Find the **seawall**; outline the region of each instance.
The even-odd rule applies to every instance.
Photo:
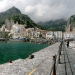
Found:
[[[30,58],[24,59],[20,59],[13,61],[11,62],[13,63],[8,63],[10,62],[0,65],[0,75],[49,75],[52,64],[52,56],[53,54],[57,54],[58,52],[60,43],[59,42],[55,44],[54,44],[43,49],[37,52],[33,53],[34,57],[33,59],[28,59]]]

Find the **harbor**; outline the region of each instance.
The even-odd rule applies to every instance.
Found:
[[[61,0],[58,1],[54,0],[15,0],[0,0],[0,75],[75,75],[75,5],[75,1]]]
[[[75,60],[74,62],[75,58],[75,51],[73,43],[74,45],[74,41],[71,41],[69,47],[67,48],[66,42],[63,42],[62,46],[60,42],[58,42],[52,45],[38,51],[33,53],[26,58],[27,59],[22,59],[20,58],[16,60],[8,62],[8,63],[1,64],[0,67],[0,75],[51,75],[51,74],[53,75],[53,73],[54,71],[54,75],[73,75],[75,74]],[[54,64],[53,62],[53,58],[54,54],[56,57],[56,65],[55,63],[56,67],[55,70],[52,69]],[[29,57],[32,55],[33,55],[33,57]]]
[[[28,54],[31,54],[44,48],[50,46],[50,44],[40,44],[32,43],[22,42],[16,41],[18,42],[14,41],[16,42],[12,41],[14,42],[10,41],[6,42],[8,43],[4,42],[0,42],[0,64],[6,63],[10,60],[13,60],[11,61],[16,60],[22,58],[20,59],[24,59],[26,58],[30,55]]]
[[[8,63],[10,62],[0,65],[0,75],[33,75],[31,74],[36,75],[34,74],[39,75],[48,75],[50,73],[50,69],[52,64],[52,58],[53,54],[57,54],[58,52],[60,43],[55,43],[57,44],[54,44],[43,49],[34,53],[31,53],[35,56],[34,57],[33,59],[25,58],[27,59],[20,59],[13,61],[11,62],[13,63]]]

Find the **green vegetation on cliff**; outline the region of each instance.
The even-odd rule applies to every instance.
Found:
[[[11,16],[7,19],[12,19],[15,23],[18,22],[20,24],[26,25],[25,24],[27,25],[24,27],[28,28],[37,27],[41,29],[45,29],[45,28],[39,25],[38,25],[30,19],[27,15],[23,14],[19,14]]]
[[[70,27],[70,31],[73,31],[73,28],[75,28],[75,15],[72,15],[68,20],[66,27],[66,29]]]
[[[68,23],[69,24],[72,26],[75,26],[75,15],[73,15],[69,18]]]
[[[38,25],[30,19],[27,15],[23,14],[21,14],[20,10],[15,7],[13,7],[4,12],[0,13],[0,27],[4,24],[6,19],[9,18],[7,19],[12,19],[15,23],[18,22],[20,24],[24,24],[22,25],[26,24],[26,28],[28,28],[37,27],[41,29],[45,29],[45,28],[39,25]]]

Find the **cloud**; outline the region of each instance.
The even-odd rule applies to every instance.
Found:
[[[0,2],[2,1],[4,0],[0,0]]]
[[[12,7],[13,6],[15,6],[20,9],[22,13],[27,15],[33,20],[36,22],[43,21],[53,20],[60,19],[66,19],[67,20],[71,15],[75,14],[75,3],[74,5],[75,1],[75,0],[0,0],[0,12],[2,12]]]

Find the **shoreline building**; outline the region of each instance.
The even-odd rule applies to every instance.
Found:
[[[62,39],[63,38],[62,33],[62,31],[55,31],[54,34],[54,39]]]
[[[62,39],[62,31],[58,31],[52,32],[54,31],[48,31],[46,34],[46,39],[55,39],[59,40]]]
[[[53,33],[52,31],[48,31],[46,34],[46,39],[53,39],[54,38]]]
[[[12,27],[10,31],[10,36],[12,33],[13,36],[11,37],[15,38],[19,38],[24,37],[24,33],[25,29],[24,25],[18,24],[18,21],[16,24],[12,25]]]
[[[70,39],[75,39],[75,32],[65,32],[64,34],[64,38],[65,40]]]

